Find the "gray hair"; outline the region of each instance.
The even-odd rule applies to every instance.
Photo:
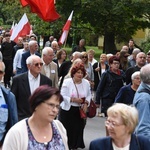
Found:
[[[78,56],[78,58],[80,58],[82,54],[80,52],[76,51],[72,54],[73,58],[74,56]]]
[[[150,84],[150,64],[146,64],[148,65],[143,66],[140,71],[140,77],[142,82],[148,84]]]
[[[138,48],[134,48],[132,54],[137,54],[142,51]]]
[[[53,49],[50,47],[45,47],[42,51],[42,56],[48,54],[49,51],[52,51],[53,53]]]
[[[136,76],[140,76],[140,71],[137,71],[133,73],[131,77],[132,80],[134,80]]]
[[[29,47],[35,44],[36,42],[37,44],[37,41],[31,40],[31,42],[30,40],[28,44],[29,46]]]
[[[40,58],[40,57],[36,55],[33,55],[29,56],[26,60],[26,64],[28,65],[29,64],[33,64],[34,59],[39,58]]]

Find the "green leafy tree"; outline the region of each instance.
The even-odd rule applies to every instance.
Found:
[[[148,0],[142,1],[122,0],[90,0],[84,3],[83,3],[82,7],[85,8],[82,11],[81,17],[84,23],[89,23],[93,27],[95,32],[100,34],[99,35],[104,35],[104,52],[109,53],[115,53],[116,49],[115,41],[120,42],[129,40],[135,33],[138,29],[145,29],[146,27],[150,27],[149,16],[150,16],[150,12],[148,8],[150,8],[150,1]]]

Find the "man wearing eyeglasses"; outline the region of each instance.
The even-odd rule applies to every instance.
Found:
[[[18,122],[17,109],[16,101],[15,97],[13,93],[7,90],[7,89],[0,85],[0,150],[3,143],[4,138],[7,132],[14,124]],[[3,62],[1,60],[0,63],[0,81],[1,81],[5,73],[5,66]]]
[[[52,80],[47,77],[41,74],[41,69],[43,65],[43,63],[40,57],[35,55],[32,55],[27,58],[26,63],[28,68],[28,72],[26,72],[20,75],[14,77],[13,80],[11,90],[14,94],[16,97],[18,112],[18,116],[19,120],[21,120],[27,117],[30,117],[31,113],[30,111],[29,102],[28,100],[31,94],[33,93],[35,89],[42,85],[47,85],[52,86]]]

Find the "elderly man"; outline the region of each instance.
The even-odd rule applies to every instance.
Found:
[[[40,57],[35,55],[32,55],[27,58],[26,63],[28,68],[28,72],[26,72],[20,75],[14,77],[13,80],[11,90],[14,94],[16,96],[16,100],[17,104],[18,114],[19,120],[23,119],[30,116],[31,114],[29,105],[29,101],[28,100],[30,96],[34,91],[35,89],[41,85],[47,85],[51,86],[52,85],[52,81],[47,77],[41,74],[41,70],[43,63]]]
[[[53,61],[54,54],[53,53],[53,49],[50,47],[45,47],[42,51],[42,57],[44,65],[43,64],[41,73],[45,75],[52,80],[52,87],[58,88],[58,75],[57,64],[54,62]]]
[[[38,44],[37,41],[33,40],[31,40],[28,45],[29,47],[29,51],[26,52],[22,54],[21,66],[22,68],[22,73],[29,71],[28,70],[26,63],[26,59],[31,55],[36,55],[40,57],[41,55],[37,52],[38,48]]]
[[[140,70],[146,63],[146,54],[143,52],[141,52],[137,54],[136,59],[136,66],[131,67],[127,69],[126,74],[126,84],[132,83],[131,82],[131,75],[136,71],[140,71]]]
[[[140,73],[141,83],[138,89],[135,94],[135,96],[133,102],[133,103],[137,109],[139,113],[139,122],[136,128],[135,132],[139,135],[143,135],[149,138],[150,140],[150,118],[149,120],[150,112],[150,64],[149,64],[145,65],[145,66],[141,68]]]
[[[17,108],[16,101],[14,94],[6,89],[2,86],[0,84],[0,150],[3,143],[4,138],[8,130],[17,122],[18,122]],[[0,81],[1,81],[5,73],[5,67],[4,63],[0,61]]]

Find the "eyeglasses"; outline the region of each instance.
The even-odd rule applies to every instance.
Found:
[[[5,72],[1,70],[0,69],[0,74],[3,74]]]
[[[82,56],[82,58],[87,58],[87,56]]]
[[[125,124],[119,124],[113,121],[106,120],[105,123],[105,125],[106,127],[111,126],[113,128],[123,125]]]
[[[133,78],[135,79],[138,80],[142,80],[138,77]]]
[[[36,63],[32,65],[36,66],[34,67],[43,66],[43,63]]]
[[[60,109],[60,105],[56,105],[52,103],[42,102],[48,105],[52,110],[53,108],[54,110],[55,106],[58,111]]]

